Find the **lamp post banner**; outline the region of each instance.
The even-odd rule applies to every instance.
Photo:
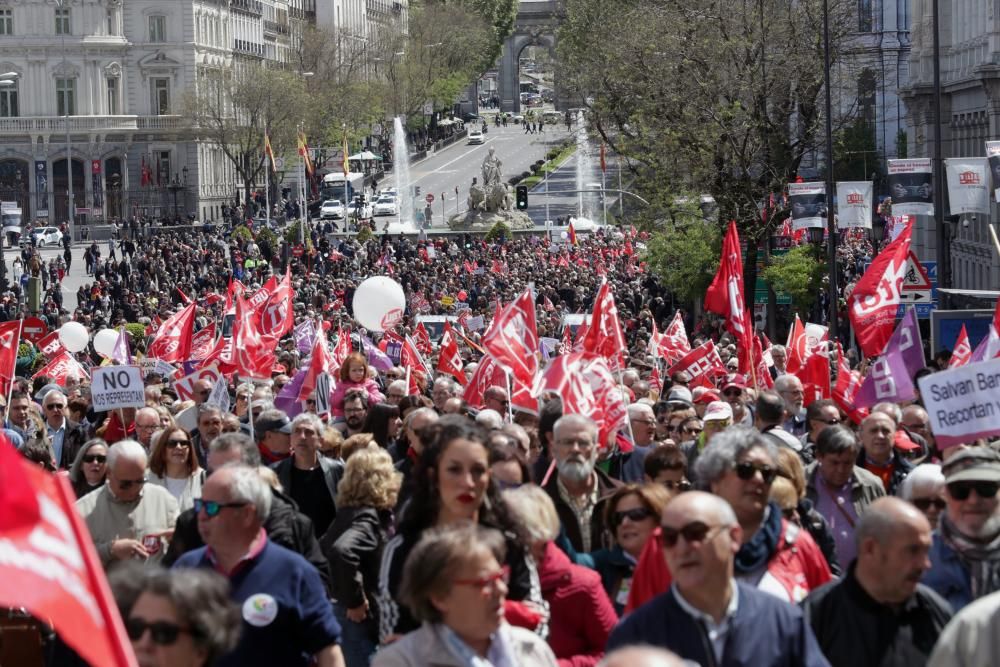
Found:
[[[825,188],[825,183],[809,182],[811,183],[788,183],[789,200],[792,212],[792,223],[793,231],[808,228],[823,228],[826,224],[826,218],[827,204]]]
[[[930,158],[921,158],[917,159],[888,159],[888,183],[894,215],[934,215],[934,203],[932,175],[932,162]]]
[[[872,228],[873,188],[872,181],[862,181],[860,182],[836,182],[837,222],[838,228]]]
[[[987,158],[966,157],[945,159],[945,167],[949,206],[952,215],[965,214],[978,214],[989,215],[990,209],[988,186],[989,181],[987,171]]]
[[[1000,196],[1000,141],[985,141],[986,153],[992,178],[992,190],[995,199]]]

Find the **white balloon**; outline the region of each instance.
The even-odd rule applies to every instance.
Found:
[[[355,319],[364,327],[370,330],[383,331],[391,329],[402,320],[403,315],[406,304],[403,289],[396,281],[384,276],[376,276],[367,279],[358,286],[353,297],[353,309]]]
[[[564,240],[568,238],[568,232],[564,231],[562,231],[560,235],[563,240],[564,238]]]
[[[96,333],[93,339],[93,344],[96,351],[102,356],[106,358],[110,358],[112,354],[118,338],[118,332],[114,330],[105,328]]]
[[[75,321],[71,321],[66,323],[59,329],[58,334],[59,341],[68,352],[75,353],[84,350],[89,342],[89,333],[85,326]]]

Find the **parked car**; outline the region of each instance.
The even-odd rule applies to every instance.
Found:
[[[35,246],[42,247],[48,245],[54,245],[59,246],[62,242],[62,233],[57,227],[41,227],[32,231],[32,236]]]
[[[393,216],[398,214],[398,206],[395,197],[385,195],[378,198],[373,205],[373,216]]]
[[[372,206],[368,204],[361,205],[357,199],[349,205],[347,213],[350,218],[368,218],[372,217]]]
[[[471,145],[474,144],[485,144],[485,138],[483,134],[480,130],[470,130],[468,134],[468,138],[467,143]]]
[[[340,200],[327,200],[323,202],[320,211],[320,219],[343,219],[345,214],[343,205]]]

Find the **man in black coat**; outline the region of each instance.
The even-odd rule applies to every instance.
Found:
[[[925,665],[940,634],[952,615],[952,610],[946,601],[919,581],[930,565],[928,556],[931,545],[931,528],[925,516],[911,504],[894,497],[886,497],[873,502],[854,527],[858,555],[843,579],[833,581],[811,593],[801,604],[824,654],[833,666],[846,665],[853,667],[917,667]]]

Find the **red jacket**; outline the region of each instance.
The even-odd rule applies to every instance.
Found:
[[[572,564],[564,552],[551,542],[547,546],[544,560],[537,566],[543,597],[550,607],[550,625],[548,641],[561,667],[585,667],[597,664],[603,656],[605,646],[609,635],[618,620],[613,607],[602,585],[600,576],[596,571]]]

